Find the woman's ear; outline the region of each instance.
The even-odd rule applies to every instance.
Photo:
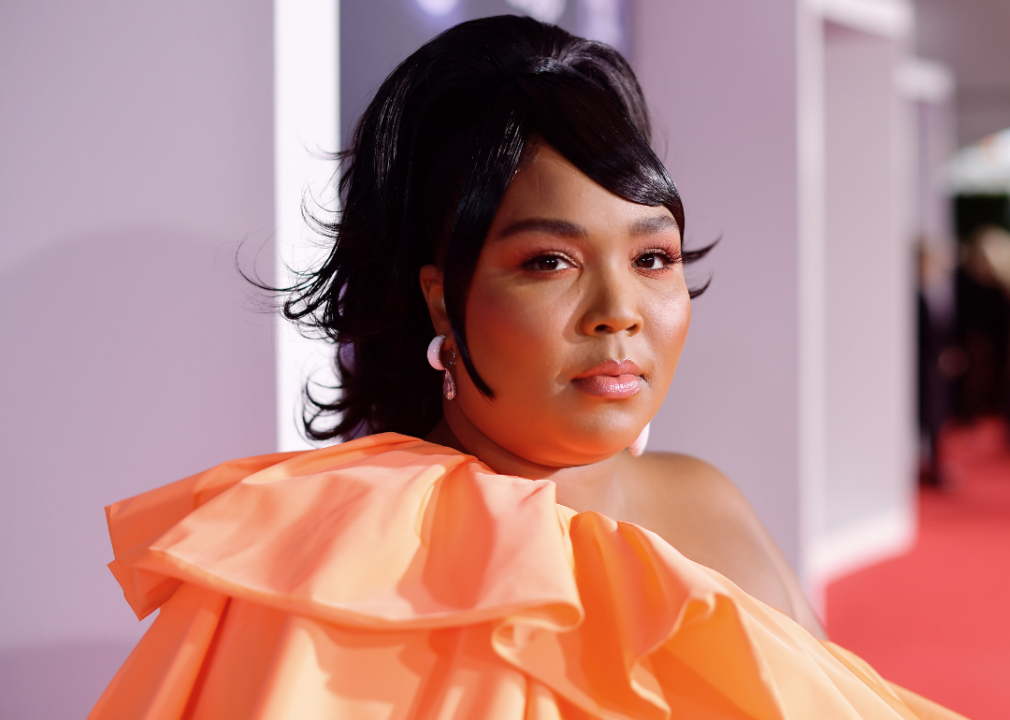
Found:
[[[444,301],[443,273],[434,265],[426,265],[421,268],[419,277],[422,291],[426,301],[431,319],[437,334],[450,336],[451,332]]]

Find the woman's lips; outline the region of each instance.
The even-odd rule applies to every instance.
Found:
[[[581,390],[595,396],[610,398],[625,398],[633,396],[640,391],[643,381],[641,371],[635,363],[630,361],[623,361],[607,360],[580,374],[573,379],[573,383]]]
[[[624,398],[634,396],[641,388],[642,380],[641,376],[624,374],[616,376],[600,375],[573,379],[574,384],[585,392],[595,396],[611,398]]]

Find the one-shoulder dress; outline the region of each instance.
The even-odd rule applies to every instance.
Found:
[[[812,720],[869,718],[920,720],[961,717],[883,679],[864,661],[831,643],[819,641],[786,616],[751,597],[718,573],[689,560],[652,531],[593,512],[577,513],[556,503],[554,483],[498,475],[470,455],[390,432],[318,450],[241,459],[112,505],[106,510],[115,558],[110,567],[138,618],[161,611],[94,707],[90,720],[395,720],[699,719]]]

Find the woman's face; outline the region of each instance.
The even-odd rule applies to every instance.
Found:
[[[453,368],[459,392],[453,401],[479,431],[513,454],[542,465],[560,467],[586,464],[608,458],[631,444],[660,407],[674,375],[690,322],[690,301],[680,257],[681,237],[672,215],[665,207],[648,207],[626,201],[593,182],[553,148],[541,142],[533,159],[525,164],[512,181],[494,219],[474,274],[466,305],[467,340],[474,365],[495,394],[490,401],[477,390],[460,361]]]

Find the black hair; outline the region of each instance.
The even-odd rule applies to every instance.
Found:
[[[323,265],[301,276],[283,305],[284,316],[333,341],[340,394],[334,401],[319,399],[306,386],[304,419],[306,434],[316,440],[390,431],[422,437],[441,419],[441,375],[428,367],[425,350],[435,332],[419,284],[420,267],[437,263],[444,271],[445,304],[459,357],[477,388],[488,397],[494,396],[470,357],[464,320],[468,290],[483,243],[506,189],[532,143],[543,140],[600,186],[631,202],[669,209],[684,236],[684,211],[677,189],[650,145],[650,126],[642,91],[629,65],[615,49],[526,17],[498,16],[465,22],[447,30],[413,53],[389,75],[356,125],[347,148],[339,155],[344,169],[338,185],[342,208],[336,221],[321,220],[303,206],[304,217],[332,244]],[[709,248],[681,252],[684,263],[702,258]],[[692,289],[692,298],[705,289]]]

